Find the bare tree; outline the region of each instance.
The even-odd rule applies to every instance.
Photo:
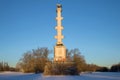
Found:
[[[31,51],[24,53],[23,57],[21,58],[19,62],[18,62],[16,67],[20,69],[21,71],[26,72],[43,72],[44,70],[45,65],[48,60],[48,56],[50,52],[47,48],[39,48],[35,50],[34,48],[32,51]]]

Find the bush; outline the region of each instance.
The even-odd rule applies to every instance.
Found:
[[[74,65],[74,63],[66,62],[57,62],[51,63],[53,62],[48,62],[45,67],[44,74],[45,75],[78,75],[78,73],[77,69]]]

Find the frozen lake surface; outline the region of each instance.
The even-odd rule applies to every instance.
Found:
[[[44,76],[41,74],[40,74],[26,73],[28,74],[24,73],[16,72],[2,72],[4,73],[0,73],[0,80],[120,80],[120,73],[105,72],[101,72],[89,73],[82,73],[81,75],[77,76]]]

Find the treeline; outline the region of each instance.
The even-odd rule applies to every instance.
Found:
[[[120,72],[120,63],[116,64],[115,64],[110,67],[110,68],[105,67],[101,67],[96,71],[105,72]]]
[[[0,71],[8,71],[10,68],[7,62],[0,62]]]
[[[7,71],[15,71],[15,68],[8,66],[10,65],[6,62],[0,62],[0,72]]]
[[[120,72],[120,63],[113,65],[112,66],[110,70],[112,72]]]
[[[47,48],[37,48],[39,49],[34,49],[23,54],[22,58],[19,61],[16,66],[16,68],[18,71],[27,72],[36,72],[36,73],[40,72],[44,72],[45,67],[47,63],[49,64],[53,63],[53,62],[50,55],[51,52],[52,51]],[[82,56],[79,50],[79,49],[73,49],[65,51],[68,53],[66,53],[67,57],[67,62],[73,62],[74,64],[74,70],[72,71],[77,70],[77,72],[93,72],[98,71],[102,72],[115,71],[113,72],[117,71],[120,71],[120,64],[116,65],[114,65],[110,68],[112,69],[108,69],[107,67],[103,67],[93,64],[87,64],[85,60],[83,54]],[[61,66],[64,64],[60,65],[59,63],[59,66],[55,64],[55,68],[57,66],[59,70],[57,71],[60,72],[61,72],[62,69],[63,71],[65,67]],[[52,68],[48,68],[49,71]],[[65,66],[67,66],[66,63]],[[53,66],[52,64],[51,66]]]

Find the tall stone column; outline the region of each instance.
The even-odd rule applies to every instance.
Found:
[[[56,9],[57,15],[56,19],[57,21],[57,26],[55,28],[57,31],[57,36],[56,34],[55,39],[57,39],[57,42],[54,48],[54,61],[58,61],[56,62],[61,61],[66,61],[66,49],[64,45],[63,44],[62,40],[64,37],[62,34],[63,27],[62,24],[63,17],[61,15],[62,9],[62,5],[61,4],[57,4],[57,11]]]

